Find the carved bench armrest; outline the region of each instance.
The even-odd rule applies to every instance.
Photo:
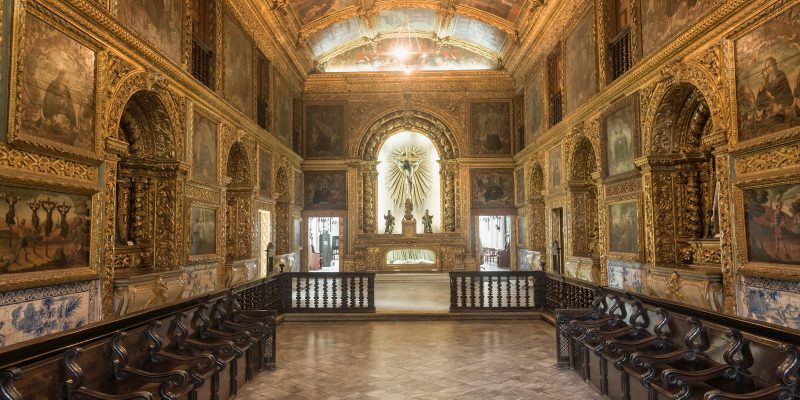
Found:
[[[177,371],[155,372],[147,371],[129,366],[125,366],[120,371],[127,375],[131,375],[148,382],[163,383],[167,383],[173,386],[179,386],[185,384],[189,377],[188,373],[184,371]],[[121,379],[126,379],[129,377],[122,376]]]
[[[265,328],[275,325],[275,317],[270,315],[256,316],[258,315],[249,315],[246,313],[239,313],[234,316],[234,320],[253,324],[257,323],[259,324],[263,324]]]
[[[631,355],[631,360],[634,365],[645,367],[650,365],[667,363],[683,359],[689,357],[697,356],[695,352],[689,349],[680,349],[674,351],[662,354],[654,354],[652,355],[640,352],[637,352]]]
[[[210,328],[204,329],[204,334],[220,339],[233,341],[237,347],[244,349],[250,348],[254,342],[251,335],[247,332],[228,332],[214,329]]]
[[[632,327],[626,326],[621,328],[608,330],[603,330],[599,328],[593,328],[588,330],[584,338],[584,341],[588,340],[593,341],[599,341],[603,339],[615,339],[621,337],[630,335],[633,329]]]
[[[579,330],[588,329],[605,325],[611,325],[613,319],[607,316],[598,319],[582,320],[574,320],[570,322],[570,328],[573,330]]]
[[[226,328],[234,330],[248,331],[252,331],[265,332],[266,328],[263,323],[259,322],[250,324],[251,323],[246,323],[236,322],[232,320],[226,319],[224,320],[219,320],[218,323],[220,327]]]
[[[212,350],[218,358],[221,355],[225,356],[242,355],[233,342],[229,340],[221,340],[214,342],[209,342],[190,338],[186,338],[183,343],[201,350]]]
[[[618,340],[609,340],[606,345],[607,349],[612,352],[630,351],[639,350],[654,345],[663,345],[664,341],[662,338],[655,336],[651,336],[640,339],[628,341]]]
[[[156,355],[175,362],[191,364],[192,368],[197,369],[203,368],[207,370],[212,369],[216,362],[216,357],[210,354],[200,354],[189,356],[176,354],[168,351],[160,350]]]
[[[554,311],[555,313],[557,322],[567,322],[564,320],[581,320],[596,319],[601,315],[598,311],[590,309],[559,309]]]
[[[662,373],[662,381],[663,381],[670,385],[679,386],[683,386],[692,383],[703,382],[724,376],[731,371],[733,371],[731,367],[725,364],[721,364],[706,369],[695,371],[688,371],[671,368],[665,369]]]
[[[101,400],[154,400],[154,397],[151,393],[144,391],[131,392],[126,394],[116,395],[109,394],[84,387],[72,390],[68,395],[68,399],[74,398],[76,394],[81,395],[78,397],[82,399]]]
[[[723,392],[718,390],[709,391],[704,396],[703,400],[791,400],[793,395],[791,389],[781,385],[774,385],[757,391],[741,394]]]

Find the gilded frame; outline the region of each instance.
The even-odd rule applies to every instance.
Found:
[[[625,180],[639,176],[639,171],[636,167],[631,171],[611,176],[608,175],[608,162],[607,151],[608,147],[606,131],[608,117],[627,107],[633,107],[634,116],[633,127],[634,160],[642,156],[641,116],[639,92],[635,92],[614,104],[601,114],[600,121],[600,130],[599,134],[600,138],[601,172],[601,176],[606,184]]]
[[[65,283],[99,279],[101,262],[100,258],[101,244],[104,231],[104,219],[99,217],[102,213],[103,193],[100,187],[90,186],[72,186],[68,184],[59,183],[39,178],[32,180],[27,173],[22,172],[19,176],[3,177],[2,184],[23,189],[36,190],[45,190],[68,194],[91,196],[91,216],[89,260],[89,266],[68,268],[57,270],[50,270],[0,274],[0,291],[4,292],[14,290],[56,285]]]
[[[186,229],[184,229],[185,235],[185,239],[184,243],[186,258],[189,264],[195,263],[219,261],[223,258],[220,255],[222,248],[220,243],[224,241],[223,234],[224,210],[222,206],[203,202],[198,200],[191,199],[187,199],[187,205],[184,212],[184,218]],[[212,254],[190,255],[191,235],[191,211],[194,207],[208,209],[213,209],[215,212],[215,252]]]
[[[606,242],[607,258],[621,259],[638,262],[644,259],[644,255],[646,247],[644,235],[645,216],[642,205],[643,201],[641,193],[635,193],[624,196],[615,199],[604,203],[604,211],[606,214],[605,223],[603,227]],[[611,240],[610,235],[611,231],[610,226],[612,222],[610,210],[612,206],[635,203],[637,207],[637,224],[636,235],[637,233],[638,250],[636,253],[616,252],[611,250],[610,244]]]
[[[187,115],[188,144],[187,142],[187,160],[191,167],[188,174],[188,180],[199,186],[210,187],[220,186],[221,166],[222,142],[222,136],[225,130],[223,122],[213,113],[201,107],[197,103],[193,103],[191,115]],[[215,133],[216,143],[216,149],[215,154],[216,156],[215,181],[213,185],[200,181],[195,177],[194,164],[194,142],[195,128],[194,124],[195,116],[199,115],[207,119],[216,125]]]
[[[800,184],[800,167],[795,166],[788,171],[782,171],[772,178],[758,179],[735,183],[733,188],[734,208],[735,239],[737,250],[737,260],[740,267],[738,271],[742,275],[792,281],[796,282],[800,281],[800,265],[772,263],[749,260],[748,241],[744,195],[745,190],[752,189],[773,187],[783,185]]]
[[[96,164],[100,162],[104,144],[101,117],[103,108],[100,99],[102,66],[99,61],[105,49],[100,43],[54,12],[33,0],[15,0],[12,27],[11,26],[12,38],[10,45],[8,84],[9,92],[16,94],[8,96],[7,140],[9,144],[27,150],[62,156],[74,160]],[[22,63],[26,50],[24,45],[26,21],[31,16],[40,20],[55,30],[94,52],[94,113],[93,117],[94,129],[94,149],[86,150],[47,139],[20,133],[23,109],[18,94],[24,90],[24,67]]]
[[[778,143],[800,138],[800,125],[754,138],[740,141],[740,133],[738,107],[739,103],[737,78],[739,72],[736,67],[736,42],[743,37],[766,24],[779,15],[798,5],[796,2],[784,0],[772,5],[746,21],[729,34],[724,37],[726,58],[729,65],[728,84],[729,110],[730,120],[728,130],[728,140],[734,151],[767,146],[771,143]]]

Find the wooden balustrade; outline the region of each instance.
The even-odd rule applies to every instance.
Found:
[[[609,44],[609,49],[611,69],[611,81],[615,80],[621,76],[631,68],[633,64],[633,59],[631,49],[631,39],[630,28],[626,28],[617,35]]]
[[[375,278],[375,273],[323,273],[319,272],[309,273],[302,273],[295,272],[279,274],[281,293],[282,300],[282,311],[296,313],[329,312],[353,312],[370,313],[375,312],[374,282]]]
[[[541,308],[544,304],[543,291],[544,276],[541,272],[533,271],[516,271],[512,272],[502,271],[472,271],[468,272],[450,272],[450,312],[477,311],[530,311]]]

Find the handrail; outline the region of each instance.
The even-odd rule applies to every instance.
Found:
[[[535,271],[464,271],[462,272],[450,272],[450,312],[479,311],[533,311],[541,308],[545,300],[541,296],[543,287],[544,277],[541,272]]]

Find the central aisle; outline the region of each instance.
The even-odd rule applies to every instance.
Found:
[[[260,373],[237,398],[249,400],[276,399],[378,399],[385,400],[418,399],[529,399],[545,400],[570,398],[591,400],[602,399],[573,373],[555,369],[554,328],[542,321],[474,322],[403,322],[283,323],[278,328],[278,367],[275,371]]]

